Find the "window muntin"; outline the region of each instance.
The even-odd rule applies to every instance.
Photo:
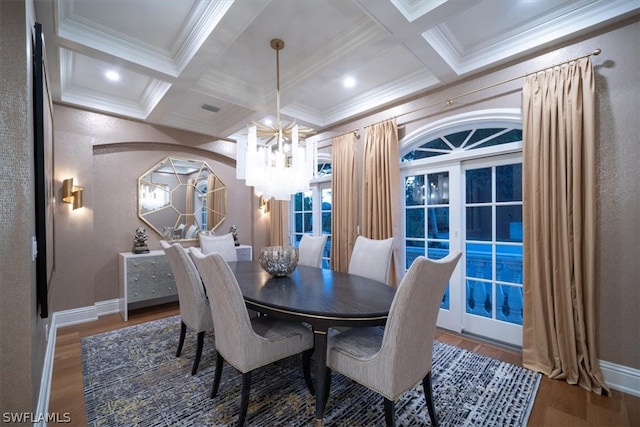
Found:
[[[330,176],[332,173],[332,163],[329,161],[319,161],[318,164],[317,173],[317,177],[321,177]]]
[[[453,132],[447,134],[436,138],[432,138],[424,142],[419,140],[413,144],[418,145],[401,158],[401,163],[406,162],[446,155],[455,152],[471,150],[490,147],[498,145],[521,141],[522,139],[522,132],[521,128],[505,127],[490,128],[477,128]]]

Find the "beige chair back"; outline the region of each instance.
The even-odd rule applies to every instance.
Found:
[[[363,236],[358,236],[355,243],[351,256],[348,272],[352,274],[365,277],[388,284],[389,275],[394,239],[392,238],[381,240],[370,239]]]
[[[216,348],[221,354],[225,360],[241,372],[248,372],[252,357],[261,357],[261,355],[253,355],[249,343],[256,339],[240,288],[234,275],[226,262],[220,254],[216,252],[206,255],[190,249],[190,254],[201,276],[208,293],[216,295],[215,300],[211,302],[211,309],[216,331]]]
[[[391,306],[385,327],[349,328],[328,338],[327,365],[331,370],[338,372],[375,391],[385,398],[385,420],[387,425],[395,426],[394,400],[421,381],[432,426],[438,425],[435,409],[431,379],[433,345],[439,307],[446,287],[461,256],[461,251],[455,251],[443,259],[434,261],[421,256],[416,258],[398,287]]]
[[[175,279],[179,299],[180,313],[183,323],[185,324],[196,332],[207,331],[213,329],[213,321],[209,304],[203,285],[198,272],[192,260],[185,249],[178,243],[170,244],[163,240],[160,243],[165,253]]]
[[[435,335],[437,317],[444,292],[461,255],[461,251],[456,251],[439,260],[432,260],[422,256],[416,258],[398,287],[391,307],[383,338],[382,345],[374,363],[379,363],[379,367],[386,373],[376,380],[385,391],[383,394],[394,400],[402,393],[412,387],[432,369],[432,348]]]
[[[200,246],[202,253],[206,255],[215,252],[220,253],[225,261],[229,262],[233,262],[237,261],[237,254],[233,237],[231,233],[220,235],[207,235],[200,233],[199,238]]]
[[[242,426],[248,410],[251,376],[250,372],[255,369],[296,354],[303,353],[303,371],[307,387],[312,390],[310,371],[311,350],[313,346],[313,332],[302,323],[280,321],[274,316],[263,316],[250,319],[240,287],[232,270],[220,253],[214,252],[205,256],[201,251],[190,248],[190,254],[202,278],[208,293],[215,294],[216,298],[210,303],[215,326],[215,343],[217,352],[216,371],[211,397],[216,398],[224,361],[242,373],[242,385],[240,409],[237,424]]]
[[[306,234],[304,234],[301,239],[298,247],[299,251],[298,265],[302,265],[314,267],[321,267],[322,255],[327,239],[328,235],[313,236]]]

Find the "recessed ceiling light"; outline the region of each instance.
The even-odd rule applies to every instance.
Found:
[[[105,72],[105,76],[108,80],[113,81],[119,81],[120,79],[120,74],[117,72],[113,70],[110,70]]]
[[[273,123],[274,122],[270,119],[264,119],[263,123],[267,126],[271,126]]]
[[[343,81],[343,83],[344,87],[349,88],[354,87],[356,83],[356,80],[352,77],[346,77]]]

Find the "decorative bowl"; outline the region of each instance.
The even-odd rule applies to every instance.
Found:
[[[278,277],[287,276],[295,270],[298,262],[298,248],[287,246],[270,246],[261,248],[259,259],[262,268],[274,277]]]

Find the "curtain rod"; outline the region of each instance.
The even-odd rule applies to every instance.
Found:
[[[399,114],[388,119],[382,120],[369,125],[364,126],[365,129],[383,122],[406,115],[414,113],[421,110],[445,103],[448,105],[452,105],[454,100],[485,90],[511,82],[528,76],[534,74],[566,64],[584,58],[592,56],[596,56],[601,53],[601,49],[598,48],[590,53],[552,65],[538,70],[505,80],[458,95],[437,102],[432,104]]]
[[[318,143],[329,140],[335,138],[339,137],[352,133],[355,135],[356,139],[360,139],[360,134],[358,133],[359,129],[360,128],[356,128],[356,129],[337,135],[329,137],[316,141],[316,143]]]

